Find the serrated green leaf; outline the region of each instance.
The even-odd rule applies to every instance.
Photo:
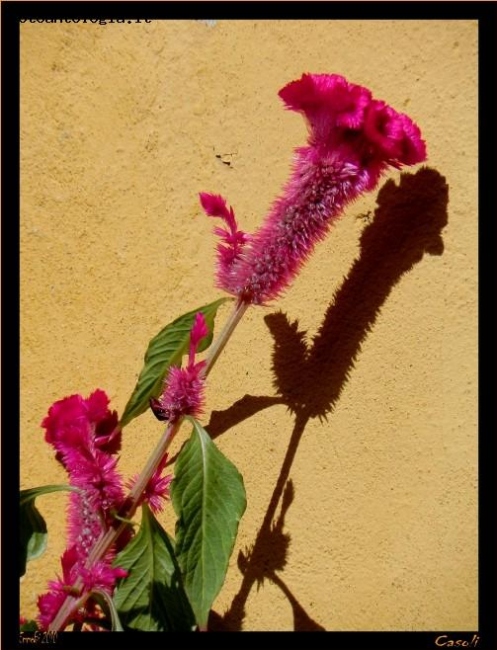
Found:
[[[120,581],[115,591],[114,600],[121,622],[125,629],[133,629],[143,631],[191,631],[196,622],[182,585],[179,568],[175,556],[173,541],[164,530],[148,507],[144,504],[141,526],[138,533],[116,557],[114,565],[128,570],[128,577]]]
[[[42,555],[46,548],[47,540],[47,529],[45,520],[35,505],[35,499],[40,495],[58,491],[74,491],[77,489],[68,485],[49,485],[20,491],[20,574],[21,578],[25,574],[27,561],[35,559]]]
[[[191,436],[182,449],[175,464],[175,477],[171,486],[171,498],[178,520],[176,526],[176,556],[182,572],[185,589],[200,627],[205,628],[211,607],[224,581],[237,533],[239,522],[245,510],[246,498],[242,477],[236,468],[220,451],[199,423],[193,419],[194,428]]]
[[[133,419],[147,410],[149,406],[149,399],[160,394],[165,376],[169,367],[173,365],[179,365],[182,357],[188,350],[190,332],[196,315],[199,311],[204,314],[210,333],[201,343],[199,347],[199,352],[203,351],[211,344],[212,340],[215,316],[219,307],[232,298],[222,298],[214,302],[199,308],[181,316],[165,327],[150,341],[144,359],[144,364],[133,392],[126,406],[120,422],[122,428]]]

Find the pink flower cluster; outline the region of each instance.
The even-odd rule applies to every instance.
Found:
[[[189,355],[186,367],[171,366],[164,384],[163,394],[157,399],[151,398],[150,403],[151,409],[159,420],[167,420],[172,423],[176,422],[181,417],[186,415],[197,416],[202,412],[204,400],[204,389],[205,379],[204,375],[205,361],[195,362],[196,354],[201,340],[207,336],[209,332],[204,315],[200,312],[196,314],[190,336]]]
[[[68,547],[61,558],[62,578],[49,582],[49,592],[39,597],[39,624],[44,629],[48,628],[68,595],[80,598],[83,604],[73,615],[71,622],[82,623],[89,618],[97,620],[101,613],[88,595],[97,590],[112,594],[117,580],[126,576],[126,570],[111,566],[116,554],[129,540],[129,530],[120,536],[116,545],[100,560],[89,563],[90,552],[96,543],[115,522],[115,516],[125,504],[122,478],[116,469],[121,442],[117,412],[108,410],[109,400],[104,391],[96,390],[86,399],[79,395],[70,396],[53,404],[42,424],[45,429],[45,439],[56,449],[57,457],[68,473],[71,485],[79,490],[70,494],[68,518]],[[151,478],[139,503],[147,501],[155,511],[162,509],[162,499],[169,497],[170,476],[161,477],[167,456]]]
[[[350,83],[341,75],[313,74],[304,74],[301,79],[290,83],[280,90],[279,95],[289,109],[302,113],[310,128],[309,144],[324,156],[339,157],[366,172],[368,183],[364,189],[372,189],[378,180],[379,176],[389,165],[398,168],[423,161],[426,156],[426,149],[418,127],[409,117],[396,111],[381,100],[375,100],[367,88]]]
[[[156,470],[147,484],[137,503],[137,507],[146,501],[154,513],[158,513],[162,511],[164,506],[164,500],[169,499],[170,495],[170,487],[173,477],[172,475],[161,476],[166,466],[169,454],[165,454],[161,460]],[[137,474],[125,484],[127,488],[132,489],[138,480],[139,475]]]
[[[296,149],[292,174],[281,195],[273,204],[261,228],[250,236],[238,230],[232,209],[228,212],[224,198],[202,192],[200,199],[206,214],[224,219],[229,230],[215,229],[225,243],[218,246],[217,285],[245,303],[264,304],[281,294],[295,276],[313,251],[315,245],[326,236],[330,226],[339,216],[348,203],[377,185],[381,175],[389,166],[397,168],[426,160],[426,148],[418,127],[409,117],[394,110],[383,101],[375,99],[367,88],[350,83],[342,76],[331,74],[304,74],[301,78],[286,85],[279,93],[287,108],[301,113],[308,123],[309,135],[307,146]]]
[[[68,595],[81,598],[82,606],[76,609],[67,623],[74,623],[82,625],[90,619],[94,622],[89,627],[94,630],[100,629],[97,621],[103,618],[102,613],[92,600],[87,600],[83,597],[97,591],[103,591],[112,595],[117,579],[127,577],[127,571],[120,568],[112,568],[109,560],[97,562],[88,569],[81,564],[74,546],[65,551],[61,559],[63,577],[49,582],[50,591],[42,595],[38,599],[39,614],[38,621],[41,629],[47,629],[62,606]],[[84,585],[80,588],[76,588],[75,584],[78,578],[82,578]]]
[[[116,468],[121,441],[117,413],[108,409],[109,399],[103,390],[97,390],[86,399],[79,395],[70,396],[53,404],[42,424],[45,429],[45,439],[56,449],[57,457],[68,473],[71,485],[79,489],[76,493],[71,491],[68,518],[68,547],[61,559],[63,578],[49,582],[50,592],[39,597],[39,622],[42,628],[48,628],[68,594],[83,598],[92,591],[99,590],[112,594],[117,579],[126,576],[125,570],[111,567],[117,549],[112,549],[104,559],[87,566],[87,561],[92,548],[97,541],[113,523],[113,513],[117,512],[124,502],[122,480]],[[87,616],[99,617],[96,608],[89,600],[85,607],[77,611],[73,622],[82,622]],[[74,589],[78,581],[84,585],[81,589]]]
[[[241,259],[243,250],[248,241],[250,241],[250,236],[238,228],[233,209],[230,206],[229,210],[223,197],[206,193],[200,193],[200,201],[203,208],[208,216],[216,217],[221,219],[227,224],[227,229],[218,227],[214,228],[214,233],[221,238],[221,242],[217,245],[218,263],[217,276],[218,284],[223,289],[224,278],[228,277],[234,265]]]

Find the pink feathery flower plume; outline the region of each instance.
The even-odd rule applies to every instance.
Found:
[[[399,168],[426,160],[426,148],[418,127],[408,116],[399,113],[382,101],[374,99],[367,88],[350,83],[343,76],[331,74],[304,74],[301,78],[286,85],[279,93],[287,108],[302,113],[310,129],[307,146],[296,149],[292,174],[281,195],[273,204],[261,228],[250,237],[237,229],[232,208],[228,214],[224,198],[202,193],[200,202],[208,215],[222,217],[229,226],[229,236],[218,229],[226,245],[218,245],[218,285],[245,303],[264,304],[280,295],[296,275],[319,241],[325,237],[331,225],[340,215],[346,205],[364,192],[374,189],[383,173],[390,167]]]
[[[147,484],[136,505],[138,506],[145,502],[148,503],[151,509],[155,514],[160,513],[163,509],[165,500],[169,499],[170,493],[170,485],[174,476],[170,475],[161,476],[169,458],[167,452],[161,460],[157,468]],[[138,473],[126,483],[126,487],[133,489],[139,477]]]
[[[221,241],[217,246],[218,261],[217,264],[217,283],[220,288],[224,288],[224,279],[229,275],[234,264],[241,258],[243,250],[250,237],[247,233],[240,230],[239,231],[232,206],[229,210],[223,197],[206,193],[200,193],[200,202],[206,213],[209,216],[220,218],[226,223],[227,229],[218,227],[214,228],[214,234],[220,237]]]
[[[109,399],[103,390],[96,390],[86,399],[79,395],[70,396],[53,404],[41,425],[45,430],[45,439],[56,449],[57,457],[68,473],[71,485],[79,490],[70,494],[69,501],[68,524],[68,547],[61,559],[63,578],[49,582],[50,591],[38,598],[40,626],[45,630],[51,624],[67,594],[82,596],[96,590],[103,590],[111,596],[117,579],[126,576],[126,570],[111,567],[117,548],[111,549],[104,558],[87,567],[86,563],[93,546],[114,522],[113,514],[123,504],[124,495],[121,477],[116,470],[117,460],[115,456],[120,449],[121,433],[118,427],[117,413],[108,409]],[[81,622],[89,615],[98,616],[95,605],[88,601],[84,609],[77,612],[71,622]],[[75,586],[79,580],[84,586],[76,591]]]
[[[195,317],[190,336],[188,363],[184,368],[173,366],[169,367],[169,372],[164,383],[164,390],[159,398],[150,398],[151,409],[159,420],[167,420],[172,423],[176,422],[179,418],[186,415],[197,416],[202,413],[204,401],[204,387],[205,379],[204,375],[205,361],[195,362],[195,357],[201,340],[210,334],[203,314],[199,311]]]

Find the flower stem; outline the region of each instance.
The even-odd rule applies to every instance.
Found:
[[[173,439],[181,424],[181,420],[169,424],[159,442],[149,458],[144,468],[130,492],[126,501],[127,507],[123,515],[126,519],[131,519],[135,513],[140,502],[141,496],[147,485],[167,451]],[[96,561],[101,558],[118,538],[124,529],[128,524],[123,520],[118,527],[109,529],[105,535],[96,543],[91,552],[88,559],[88,565],[92,565]]]
[[[204,373],[206,377],[224,348],[234,330],[246,311],[249,305],[249,303],[242,301],[238,301],[234,309],[220,334],[211,347],[207,359],[207,364]]]

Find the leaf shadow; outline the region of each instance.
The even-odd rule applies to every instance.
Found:
[[[291,468],[302,436],[310,418],[326,419],[332,412],[353,369],[363,343],[393,288],[425,255],[441,255],[445,249],[441,234],[448,221],[448,186],[444,177],[434,169],[423,167],[414,174],[402,173],[399,185],[389,179],[379,191],[373,219],[364,229],[360,239],[360,254],[325,312],[322,322],[309,347],[305,340],[305,332],[299,331],[297,321],[292,323],[284,313],[278,312],[267,315],[265,321],[274,340],[272,363],[276,396],[245,396],[223,412],[213,412],[207,430],[215,438],[242,421],[275,404],[285,404],[295,416],[295,423],[285,457],[262,524],[250,549],[238,561],[243,576],[241,585],[228,610],[222,616],[213,613],[210,620],[215,630],[241,630],[248,596],[254,584],[261,585],[266,578],[282,589],[293,608],[295,630],[320,630],[324,629],[309,617],[276,572],[284,569],[291,536],[282,533],[284,516],[293,499],[293,484],[290,498],[287,493]],[[283,518],[273,522],[281,499]]]

